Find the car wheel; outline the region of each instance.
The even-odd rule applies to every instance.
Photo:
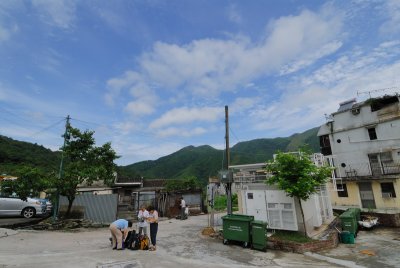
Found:
[[[244,247],[242,248],[246,248],[250,245],[249,244],[248,242],[243,242],[242,246]]]
[[[31,218],[35,216],[36,212],[37,211],[33,208],[29,207],[25,208],[24,208],[22,212],[22,216],[26,218]]]
[[[230,242],[226,239],[223,239],[223,244],[226,245]]]

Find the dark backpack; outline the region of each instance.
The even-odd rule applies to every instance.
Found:
[[[126,239],[125,240],[125,248],[132,249],[130,250],[135,250],[139,249],[139,235],[133,230],[134,231],[129,231]]]

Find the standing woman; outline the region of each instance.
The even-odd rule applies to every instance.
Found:
[[[149,249],[151,251],[155,251],[156,249],[156,238],[158,230],[158,212],[154,209],[153,205],[148,207],[149,215],[147,219],[147,220],[150,224],[150,234],[151,244],[152,244]]]
[[[142,205],[138,213],[138,233],[139,235],[144,234],[142,235],[147,235],[147,225],[148,227],[147,219],[149,215],[148,211],[146,210],[146,206],[144,205]]]

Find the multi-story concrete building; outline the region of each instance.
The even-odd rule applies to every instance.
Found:
[[[321,126],[318,133],[320,141],[321,152],[335,169],[333,173],[331,197],[333,207],[356,206],[370,211],[396,214],[400,213],[400,112],[399,95],[392,95],[376,98],[372,98],[366,101],[357,103],[355,99],[340,103],[339,110],[327,118],[327,123]]]

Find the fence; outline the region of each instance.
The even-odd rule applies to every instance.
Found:
[[[77,195],[75,199],[73,204],[72,209],[79,206],[84,207],[84,218],[92,221],[98,223],[104,223],[108,224],[116,220],[117,215],[118,195],[116,194],[97,195],[89,194],[84,194],[82,195]],[[60,206],[68,206],[68,199],[64,196],[60,196]]]

